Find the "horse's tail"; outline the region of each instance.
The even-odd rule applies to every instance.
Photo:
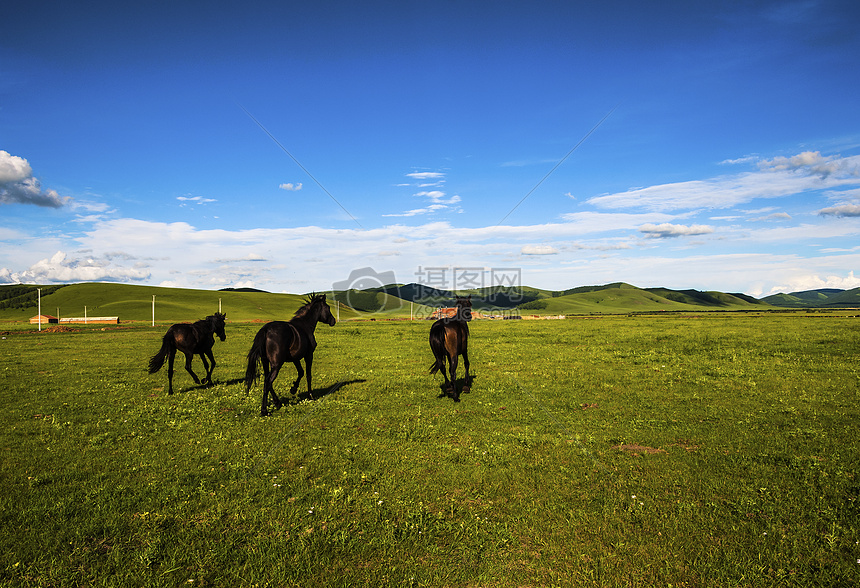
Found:
[[[441,370],[444,372],[444,359],[446,355],[445,346],[445,331],[444,326],[435,322],[430,331],[429,338],[430,347],[435,357],[434,363],[430,365],[430,374],[434,374]]]
[[[159,371],[163,365],[165,360],[172,349],[175,348],[175,341],[172,333],[168,332],[163,338],[161,347],[157,354],[152,357],[149,361],[148,373],[153,374]]]
[[[252,344],[251,348],[248,353],[248,362],[246,370],[245,378],[246,394],[249,390],[257,379],[257,366],[265,351],[265,345],[267,333],[267,326],[263,326],[257,333]]]

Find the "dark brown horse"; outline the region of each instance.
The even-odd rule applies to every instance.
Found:
[[[202,384],[212,384],[211,376],[216,364],[212,351],[214,343],[214,335],[218,335],[222,342],[226,340],[225,329],[226,314],[216,313],[194,323],[181,323],[172,325],[162,339],[162,346],[158,353],[149,360],[149,373],[153,374],[160,370],[166,357],[168,361],[169,394],[173,393],[172,381],[174,360],[177,350],[183,352],[186,359],[185,368],[197,385],[202,383],[190,367],[194,354],[199,354],[203,363],[206,373]]]
[[[430,369],[431,375],[440,370],[445,378],[445,394],[451,395],[455,401],[459,401],[459,395],[456,384],[456,371],[458,363],[458,356],[462,355],[466,374],[462,388],[462,392],[469,392],[472,379],[469,373],[468,344],[469,329],[467,322],[471,320],[471,295],[467,298],[457,297],[457,312],[454,317],[438,319],[430,328],[429,341],[435,360]],[[450,380],[446,373],[445,366],[446,358],[449,366]]]
[[[312,387],[312,370],[313,354],[317,344],[314,333],[318,321],[334,327],[336,321],[331,313],[324,294],[318,295],[313,293],[290,321],[275,321],[267,323],[258,332],[248,354],[248,361],[245,379],[246,393],[257,379],[257,363],[262,364],[264,379],[261,406],[261,416],[268,416],[267,398],[270,393],[276,408],[281,408],[282,402],[274,390],[273,383],[284,363],[291,362],[295,365],[298,375],[291,388],[290,393],[295,395],[300,381],[305,374],[300,362],[304,358],[307,372],[307,384],[309,397],[313,400]]]

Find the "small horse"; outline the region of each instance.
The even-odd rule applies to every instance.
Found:
[[[248,361],[245,378],[246,394],[257,379],[257,363],[262,364],[264,377],[261,416],[268,416],[267,397],[270,392],[277,410],[283,403],[274,390],[273,383],[284,363],[292,361],[297,370],[298,375],[290,390],[291,394],[296,394],[299,383],[305,373],[300,362],[304,358],[307,372],[307,384],[309,397],[313,400],[312,387],[312,370],[313,354],[317,344],[314,333],[318,321],[333,326],[336,322],[327,303],[325,294],[311,294],[304,305],[298,310],[290,321],[272,321],[263,326],[256,335],[248,355]]]
[[[186,323],[180,323],[172,325],[164,336],[161,348],[157,354],[149,360],[149,373],[153,374],[160,370],[166,357],[168,361],[168,369],[169,389],[168,394],[173,394],[172,380],[174,360],[177,350],[183,352],[186,359],[185,368],[198,386],[201,382],[191,368],[192,359],[195,354],[199,354],[203,363],[206,373],[202,383],[212,385],[211,377],[216,364],[212,351],[214,343],[214,335],[218,335],[222,342],[226,340],[225,327],[226,314],[216,313],[192,324]],[[207,361],[207,356],[211,365]]]
[[[459,401],[459,393],[456,388],[456,371],[458,363],[458,356],[462,354],[466,375],[462,388],[462,392],[469,392],[472,379],[469,373],[468,344],[469,331],[467,321],[471,320],[471,309],[472,305],[471,295],[467,298],[457,297],[457,312],[454,318],[442,318],[436,321],[431,327],[429,337],[430,347],[436,359],[430,368],[431,375],[440,370],[445,378],[445,394],[450,394],[455,401]],[[449,365],[450,381],[445,369],[445,363],[446,357]]]

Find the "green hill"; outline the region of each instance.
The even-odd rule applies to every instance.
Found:
[[[830,307],[860,307],[860,288],[843,291],[829,296],[826,301],[821,304],[821,306]]]
[[[151,321],[153,300],[155,295],[155,320],[160,323],[191,322],[221,310],[227,314],[228,320],[244,322],[255,321],[288,320],[304,302],[304,295],[270,293],[248,289],[215,291],[104,283],[81,283],[61,287],[51,286],[42,287],[42,313],[66,318],[73,317],[117,316],[121,321]],[[365,317],[372,311],[375,318],[408,318],[411,311],[420,316],[427,316],[433,310],[418,304],[412,305],[407,301],[382,293],[360,293],[357,298],[365,301],[367,308],[354,309],[342,303],[337,305],[330,298],[329,303],[333,314],[343,320]],[[15,301],[4,307],[0,306],[0,321],[26,321],[37,314],[37,286],[0,286],[0,305],[5,300]]]
[[[298,295],[249,292],[212,291],[105,283],[83,283],[65,286],[45,295],[45,291],[51,287],[44,287],[41,302],[42,313],[63,318],[90,316],[117,316],[122,321],[152,321],[153,296],[155,296],[155,318],[157,322],[190,322],[217,312],[220,306],[230,320],[245,321],[261,320],[265,321],[289,319],[303,303],[303,297]],[[37,314],[37,302],[34,295],[29,305],[19,308],[0,309],[0,320],[15,321],[26,321]],[[342,309],[340,314],[355,317],[356,313],[349,309]],[[0,294],[6,289],[20,286],[0,286]],[[31,286],[34,294],[37,287]]]
[[[768,296],[761,300],[765,303],[784,308],[821,308],[860,307],[860,288],[846,290],[825,288],[812,290],[787,293],[780,293]]]
[[[626,285],[613,285],[607,288],[593,287],[577,288],[576,292],[544,300],[546,305],[539,314],[568,314],[671,311],[722,310],[740,310],[768,307],[756,301],[751,302],[734,295],[715,292],[699,292],[690,290],[679,292],[663,289],[641,289]],[[531,312],[527,308],[522,311],[527,314]]]

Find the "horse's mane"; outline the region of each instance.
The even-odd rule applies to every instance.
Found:
[[[326,294],[320,294],[312,293],[304,300],[305,304],[297,310],[293,318],[301,318],[305,316],[309,313],[312,306],[316,303],[321,302],[325,302],[326,298]]]
[[[216,313],[214,315],[210,315],[193,323],[193,326],[202,327],[203,325],[207,325],[211,324],[214,328],[215,323],[219,320],[223,321],[226,317],[226,314]]]

